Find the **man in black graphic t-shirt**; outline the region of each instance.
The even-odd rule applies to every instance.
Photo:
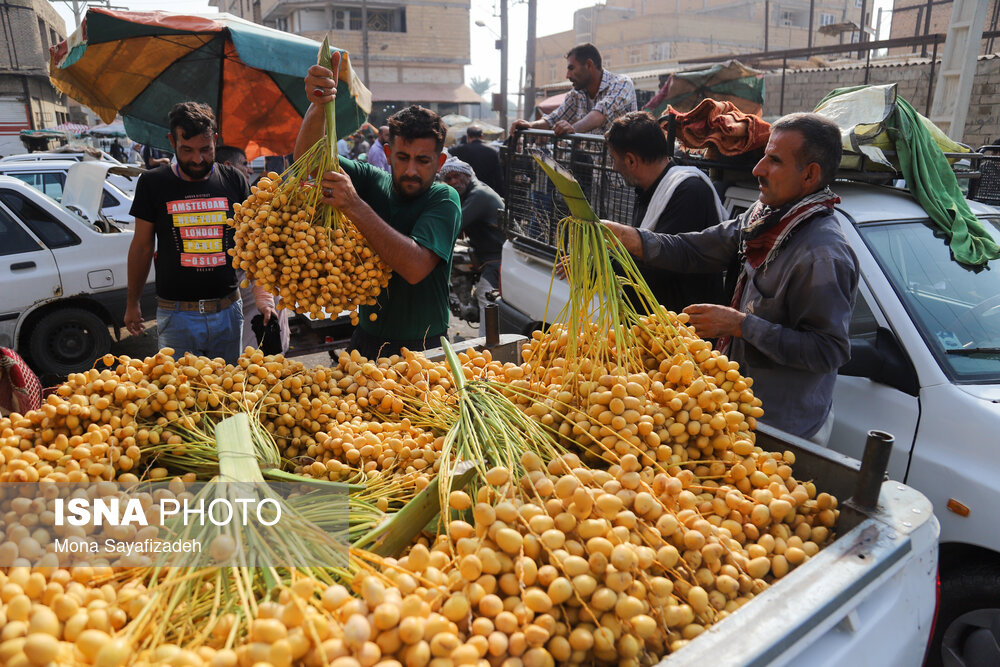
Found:
[[[244,201],[251,194],[244,176],[231,166],[215,164],[216,125],[212,109],[204,104],[185,102],[177,105],[170,111],[170,139],[177,161],[145,172],[139,179],[131,212],[135,219],[135,231],[128,258],[128,301],[124,320],[129,332],[137,334],[143,331],[139,300],[155,250],[156,288],[158,298],[157,319],[160,347],[173,347],[178,358],[187,352],[210,357],[220,357],[233,364],[241,352],[242,310],[236,275],[227,251],[234,246],[234,230],[226,225],[227,218],[233,216],[233,203]]]

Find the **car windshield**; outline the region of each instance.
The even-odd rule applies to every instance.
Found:
[[[982,383],[1000,381],[1000,262],[991,263],[985,270],[975,271],[967,269],[951,259],[948,245],[929,220],[862,225],[860,230],[942,368],[956,382]],[[1000,244],[1000,218],[980,218],[988,233]]]

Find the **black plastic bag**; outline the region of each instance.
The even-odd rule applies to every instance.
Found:
[[[257,340],[260,350],[266,355],[273,355],[280,354],[282,351],[278,321],[277,315],[273,314],[266,325],[263,322],[263,315],[257,314],[251,319],[251,327]]]

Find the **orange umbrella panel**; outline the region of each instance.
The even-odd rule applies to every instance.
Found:
[[[309,103],[301,79],[310,65],[314,64],[321,44],[298,36],[260,26],[226,14],[210,17],[171,14],[166,12],[124,12],[91,8],[79,30],[51,50],[50,79],[58,89],[94,110],[107,123],[120,113],[129,137],[142,143],[169,150],[167,113],[177,102],[194,101],[209,104],[216,112],[221,142],[253,151],[257,154],[286,154],[292,152],[297,131]],[[343,51],[335,113],[339,136],[352,133],[367,119],[372,97],[351,68],[347,53]]]

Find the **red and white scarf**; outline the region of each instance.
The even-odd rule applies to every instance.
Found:
[[[23,415],[29,411],[40,408],[42,394],[42,387],[37,377],[19,355],[11,349],[0,347],[0,415],[16,412]]]
[[[766,266],[778,253],[783,245],[795,230],[818,213],[831,209],[840,201],[840,197],[827,187],[803,198],[788,206],[774,209],[758,201],[741,216],[740,271],[730,306],[739,311],[747,279],[746,268],[748,264],[756,270]],[[731,335],[719,338],[717,349],[723,354],[727,354],[731,343]]]

